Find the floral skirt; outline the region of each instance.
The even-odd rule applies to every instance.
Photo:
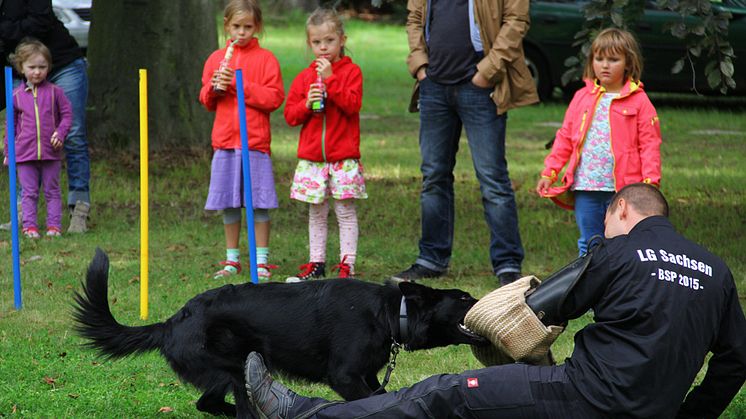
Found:
[[[290,197],[300,201],[315,204],[323,203],[329,196],[338,200],[353,199],[367,199],[362,163],[356,159],[347,159],[336,162],[314,162],[302,159],[298,162],[290,192]]]

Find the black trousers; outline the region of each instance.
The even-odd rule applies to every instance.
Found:
[[[469,371],[459,374],[447,374],[432,376],[407,388],[403,388],[397,391],[345,403],[327,404],[320,399],[307,399],[297,400],[292,412],[296,418],[390,418],[394,419],[413,418],[486,418],[494,419],[547,418],[598,418],[604,416],[583,399],[565,374],[564,365],[551,367],[520,364],[510,364]]]

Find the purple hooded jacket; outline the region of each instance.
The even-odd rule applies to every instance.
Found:
[[[72,107],[61,88],[46,80],[34,87],[30,87],[23,83],[13,90],[13,97],[15,133],[15,142],[16,162],[23,162],[41,160],[61,160],[63,155],[63,149],[54,150],[51,143],[51,136],[56,131],[63,142],[69,131],[72,121]],[[8,152],[8,143],[6,130],[4,154],[7,158]],[[37,128],[37,114],[39,123]]]

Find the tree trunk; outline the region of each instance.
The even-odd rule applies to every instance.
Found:
[[[94,0],[88,52],[90,81],[89,106],[89,135],[92,144],[103,144],[125,147],[139,144],[139,69],[146,69],[148,77],[148,120],[150,144],[154,148],[178,145],[209,144],[212,116],[198,102],[203,64],[209,54],[217,48],[216,2],[212,0]]]

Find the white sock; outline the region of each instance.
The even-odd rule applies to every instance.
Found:
[[[240,250],[236,248],[234,249],[230,249],[230,248],[226,250],[226,257],[227,261],[234,262],[238,263],[240,260]],[[235,273],[237,272],[237,268],[234,267],[229,265],[225,265],[223,269],[230,272]]]

